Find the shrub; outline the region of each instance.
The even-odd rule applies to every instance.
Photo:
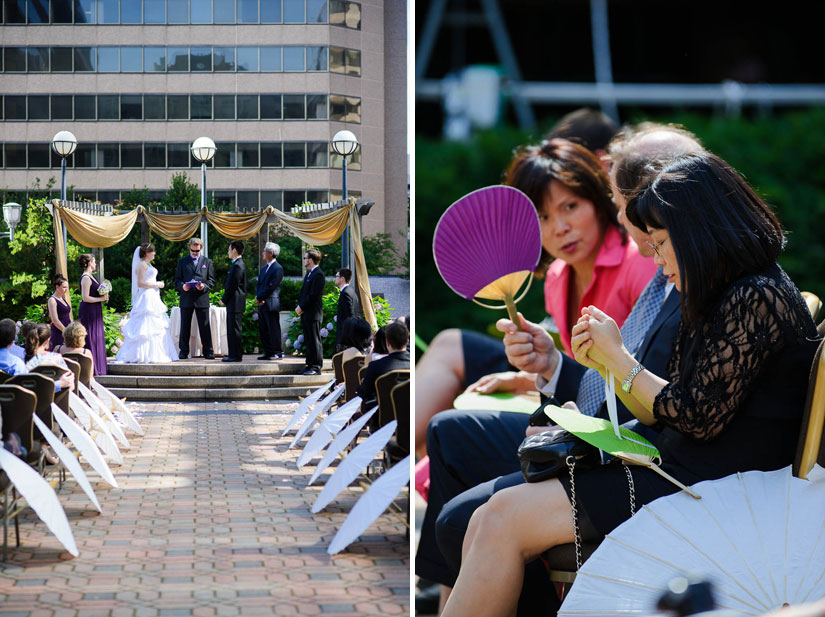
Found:
[[[131,310],[131,282],[128,278],[119,277],[111,279],[112,289],[109,295],[109,300],[107,305],[117,312],[127,312]]]

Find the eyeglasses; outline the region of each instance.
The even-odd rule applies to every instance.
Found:
[[[669,238],[666,238],[661,241],[656,243],[651,243],[650,241],[646,241],[646,243],[654,252],[657,257],[661,257],[660,249],[662,246]]]

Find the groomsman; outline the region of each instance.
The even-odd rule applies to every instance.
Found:
[[[180,295],[179,307],[181,323],[179,341],[179,356],[181,360],[188,358],[192,315],[196,315],[204,358],[214,360],[209,314],[209,293],[215,283],[213,265],[211,260],[201,254],[203,243],[198,237],[192,237],[189,242],[189,255],[182,257],[178,262],[175,274],[175,286]]]
[[[284,357],[279,316],[281,308],[279,295],[281,282],[283,278],[283,267],[275,260],[280,252],[279,244],[267,242],[264,249],[265,265],[261,268],[256,285],[256,301],[259,307],[258,312],[259,317],[258,322],[263,355],[258,357],[259,360],[279,359]]]
[[[350,284],[352,277],[352,271],[347,268],[341,268],[335,272],[334,284],[338,287],[340,292],[337,309],[336,324],[336,352],[341,350],[339,348],[343,322],[347,319],[361,316],[361,310],[355,289]]]
[[[296,309],[297,314],[301,316],[306,354],[306,370],[301,374],[306,375],[317,375],[321,373],[322,363],[322,348],[320,338],[320,332],[323,315],[322,297],[325,280],[324,274],[319,265],[321,258],[321,253],[313,248],[304,253],[304,266],[308,269],[299,296],[298,305]]]
[[[243,354],[242,341],[242,320],[245,308],[246,292],[246,278],[245,265],[241,257],[245,248],[243,242],[236,240],[229,243],[228,256],[232,263],[226,277],[225,290],[220,303],[226,306],[226,314],[228,353],[221,361],[225,362],[241,362]]]

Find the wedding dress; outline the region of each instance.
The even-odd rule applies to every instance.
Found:
[[[133,257],[132,278],[132,307],[128,320],[122,328],[124,342],[116,356],[116,362],[135,363],[156,363],[177,361],[179,358],[170,331],[167,309],[160,297],[160,289],[153,287],[138,287],[137,282],[137,267],[140,263],[138,247]],[[148,263],[143,282],[156,283],[158,270]]]

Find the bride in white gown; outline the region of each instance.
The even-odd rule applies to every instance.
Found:
[[[179,358],[170,332],[166,306],[161,299],[159,290],[164,287],[164,283],[157,280],[157,269],[150,264],[156,253],[153,244],[143,243],[134,251],[132,263],[132,308],[127,322],[123,327],[124,342],[116,357],[116,362],[135,363],[155,363],[177,361]]]

